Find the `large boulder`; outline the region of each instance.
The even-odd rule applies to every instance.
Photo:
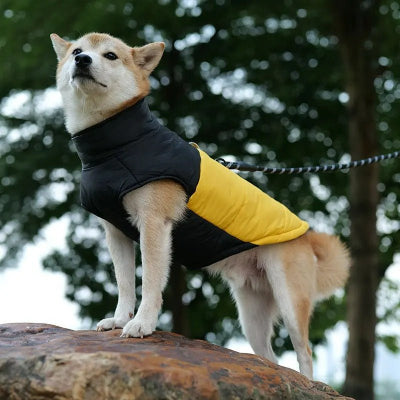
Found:
[[[311,381],[295,371],[278,366],[258,356],[239,353],[198,340],[191,340],[173,333],[159,332],[143,339],[128,339],[119,337],[121,331],[98,332],[94,331],[74,331],[50,325],[25,323],[0,325],[0,399],[14,400],[65,399],[79,400],[186,399],[227,399],[231,400],[258,399],[346,399],[325,384]]]

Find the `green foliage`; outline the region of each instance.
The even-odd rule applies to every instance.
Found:
[[[329,9],[324,2],[292,1],[275,2],[212,0],[107,1],[3,0],[0,5],[1,34],[0,95],[3,99],[0,118],[0,175],[3,189],[0,193],[0,240],[8,249],[0,267],[12,265],[25,244],[35,239],[49,222],[67,215],[70,221],[67,251],[57,251],[46,258],[45,267],[66,273],[68,280],[68,297],[79,303],[82,315],[96,321],[113,310],[116,302],[116,289],[112,269],[97,222],[79,208],[79,160],[73,152],[58,109],[45,110],[51,105],[43,90],[54,85],[56,61],[48,35],[55,32],[71,40],[89,31],[107,31],[133,45],[140,45],[155,40],[165,40],[166,52],[152,79],[151,108],[170,128],[198,143],[214,157],[231,155],[249,162],[277,166],[292,166],[334,163],[348,153],[346,99],[337,38],[333,35]],[[347,191],[348,178],[345,173],[324,175],[272,176],[243,174],[247,178],[309,220],[313,227],[337,232],[347,239],[349,231]],[[200,272],[190,272],[186,274],[187,288],[185,295],[191,336],[223,343],[230,337],[239,334],[234,306],[227,291],[220,282]],[[382,67],[376,82],[379,104],[377,110],[383,152],[400,148],[395,132],[400,126],[399,115],[394,111],[400,98],[397,80],[400,62],[397,46],[400,28],[388,1],[384,3],[377,32],[384,38],[381,53],[377,50],[377,62]],[[380,189],[382,198],[381,223],[382,277],[391,263],[396,250],[392,243],[399,242],[399,210],[398,203],[400,174],[395,172],[396,161],[387,161],[382,168]],[[313,344],[323,341],[325,331],[344,318],[344,300],[336,297],[316,307],[310,336]],[[276,344],[278,353],[289,346],[285,330],[278,327]],[[167,289],[163,328],[171,327],[169,315],[171,293]],[[22,94],[27,100],[16,109],[6,104]],[[138,279],[140,295],[140,268]]]
[[[389,350],[394,353],[397,353],[400,349],[398,337],[393,335],[383,335],[379,337],[379,340],[382,341],[387,348]]]

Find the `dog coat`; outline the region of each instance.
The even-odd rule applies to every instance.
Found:
[[[172,252],[174,261],[192,269],[207,266],[232,255],[259,245],[277,243],[291,240],[305,233],[308,229],[308,224],[297,217],[284,206],[233,172],[221,165],[195,146],[186,142],[173,132],[159,123],[149,110],[146,102],[143,98],[138,103],[108,119],[80,132],[72,138],[82,163],[81,188],[81,204],[87,210],[112,224],[135,242],[140,242],[140,232],[129,221],[129,216],[123,207],[122,200],[125,194],[155,180],[171,179],[181,184],[187,195],[187,211],[183,219],[174,226]]]

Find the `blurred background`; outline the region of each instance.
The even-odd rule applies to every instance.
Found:
[[[53,32],[70,41],[90,31],[109,32],[133,46],[159,40],[166,42],[166,53],[151,78],[150,107],[161,121],[185,138],[198,144],[212,156],[272,166],[298,166],[344,162],[400,149],[400,51],[400,5],[399,1],[351,0],[319,1],[139,0],[55,1],[1,0],[0,9],[0,322],[47,322],[74,329],[88,329],[106,315],[113,315],[117,292],[112,266],[98,221],[79,207],[80,163],[64,127],[60,96],[55,89],[56,58],[48,36]],[[353,266],[348,287],[317,306],[312,320],[310,338],[316,357],[316,378],[335,386],[338,390],[359,399],[400,399],[400,363],[399,350],[400,306],[399,225],[400,165],[398,159],[342,173],[269,176],[257,173],[242,175],[288,206],[315,229],[339,235],[351,247]],[[190,272],[174,265],[158,327],[244,351],[250,351],[241,334],[232,300],[224,284],[200,271]],[[278,326],[273,344],[283,363],[297,368],[286,328]],[[140,298],[140,260],[137,293]]]

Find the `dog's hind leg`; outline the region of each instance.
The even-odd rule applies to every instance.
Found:
[[[102,220],[103,225],[106,233],[106,240],[108,247],[114,266],[118,289],[118,303],[113,317],[101,320],[97,325],[97,331],[109,330],[116,328],[123,328],[128,321],[134,316],[136,298],[135,287],[135,254],[133,242],[120,231],[111,224],[106,221]]]
[[[312,307],[312,303],[310,291],[310,282],[313,282],[312,270],[311,266],[313,261],[308,259],[301,254],[297,253],[293,253],[293,249],[284,247],[281,253],[289,256],[287,257],[267,257],[268,260],[265,269],[281,316],[290,336],[293,346],[296,352],[300,370],[302,374],[312,380],[313,370],[311,352],[308,342],[309,323]],[[286,265],[289,259],[294,257],[298,258],[289,260],[289,264]]]
[[[265,291],[256,291],[248,285],[236,288],[230,287],[235,300],[238,311],[240,324],[245,335],[255,353],[268,359],[273,362],[277,363],[271,344],[271,337],[273,333],[273,326],[276,319],[277,311],[274,299],[271,292]]]

